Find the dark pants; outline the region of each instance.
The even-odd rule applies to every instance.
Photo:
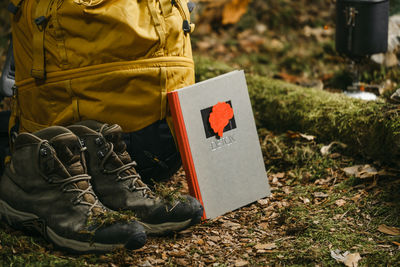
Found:
[[[144,182],[148,184],[152,184],[152,179],[156,182],[170,178],[181,166],[181,159],[170,130],[165,119],[164,120],[158,121],[138,131],[125,134],[124,139],[127,145],[127,150],[133,160],[138,163],[137,170],[140,174]]]
[[[9,145],[8,132],[8,127],[10,115],[10,111],[1,111],[0,114],[0,174],[1,176],[4,170],[4,162],[7,155],[10,155]]]
[[[154,123],[138,131],[124,134],[124,140],[127,145],[127,150],[133,160],[137,162],[138,166],[136,168],[145,183],[151,185],[153,181],[157,182],[163,180],[168,179],[181,167],[181,159],[168,125],[165,120],[161,120]],[[10,111],[0,112],[0,176],[4,170],[4,161],[7,155],[10,155],[8,133],[8,124],[10,115]]]

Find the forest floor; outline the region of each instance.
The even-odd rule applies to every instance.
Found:
[[[168,237],[150,238],[144,247],[136,251],[118,250],[102,255],[72,255],[55,249],[41,237],[27,235],[0,222],[0,266],[194,266],[358,266],[399,266],[400,259],[400,171],[375,162],[353,157],[337,146],[328,153],[322,153],[328,144],[322,144],[318,138],[295,132],[278,133],[261,127],[258,130],[272,195],[240,209]],[[281,79],[304,86],[317,87],[340,92],[347,83],[349,75],[346,60],[336,54],[334,47],[333,18],[333,1],[301,0],[297,1],[277,0],[270,1],[253,0],[248,11],[236,25],[221,25],[221,9],[203,7],[193,39],[193,48],[196,55],[201,57],[206,55],[222,61],[236,68],[243,68],[247,72]],[[386,68],[370,62],[361,71],[362,79],[366,82],[385,85],[389,93],[395,90],[400,82],[399,68]],[[182,169],[165,185],[172,190],[179,188],[182,193],[188,192]],[[1,11],[0,62],[2,66],[8,29],[6,21],[3,17],[6,13]]]
[[[349,157],[338,147],[328,153],[321,154],[321,150],[326,144],[320,144],[314,137],[294,132],[275,134],[265,129],[260,129],[259,134],[272,192],[271,196],[215,219],[204,222],[172,236],[155,238],[151,236],[144,247],[136,251],[119,250],[103,255],[72,255],[56,250],[40,237],[33,237],[12,229],[4,223],[0,223],[0,265],[27,266],[89,266],[93,265],[104,266],[261,266],[322,266],[345,265],[333,257],[346,261],[347,266],[389,266],[397,266],[400,261],[400,188],[399,171]],[[182,193],[188,192],[184,172],[180,170],[166,186],[172,190],[179,188]],[[372,164],[377,170],[371,169]]]

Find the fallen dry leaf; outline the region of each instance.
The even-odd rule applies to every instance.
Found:
[[[269,224],[267,223],[260,223],[259,226],[260,228],[265,230],[269,228]]]
[[[231,228],[233,230],[235,230],[241,228],[241,225],[237,223],[231,222],[227,221],[229,222],[225,222],[222,226],[224,227]]]
[[[216,243],[220,241],[222,239],[218,236],[210,236],[207,238]]]
[[[282,188],[283,192],[288,195],[289,194],[290,194],[294,191],[290,188],[292,187],[286,186]]]
[[[363,194],[364,193],[360,193],[351,198],[352,201],[357,202],[360,200]]]
[[[358,262],[361,258],[360,254],[358,253],[350,253],[347,251],[343,253],[340,252],[340,250],[331,250],[331,257],[337,261],[342,263],[346,266],[351,267],[358,267]]]
[[[235,260],[234,266],[237,267],[241,267],[248,266],[249,264],[249,262],[244,260],[237,260],[236,262]]]
[[[153,263],[156,265],[164,265],[165,261],[166,260],[160,259],[155,259]]]
[[[329,196],[328,194],[321,192],[317,192],[313,193],[314,197],[319,198],[325,198]]]
[[[205,243],[203,239],[200,239],[195,242],[199,245],[204,245],[204,243]]]
[[[174,251],[170,251],[168,254],[173,257],[183,257],[187,254],[185,252],[180,250],[181,251],[175,250]]]
[[[395,241],[392,241],[392,243],[400,247],[400,243]]]
[[[238,22],[242,16],[246,13],[248,4],[249,4],[250,0],[231,0],[229,3],[225,4],[223,9],[222,16],[222,24],[226,25],[227,24],[234,24]]]
[[[342,155],[339,153],[333,153],[328,156],[332,159],[336,159],[341,157]]]
[[[349,167],[343,168],[343,170],[347,176],[354,176],[358,178],[364,179],[371,178],[375,177],[378,173],[378,171],[373,167],[368,164],[364,165],[357,165]]]
[[[256,253],[258,254],[273,253],[278,252],[275,250],[257,250]]]
[[[274,78],[279,79],[286,81],[290,83],[295,83],[295,84],[299,82],[301,78],[297,76],[289,74],[284,72],[281,72],[275,75],[274,74]],[[294,132],[289,130],[289,131],[286,133],[288,137],[293,139],[301,137],[299,132]]]
[[[330,154],[331,150],[334,145],[336,145],[342,148],[343,149],[344,149],[348,146],[345,144],[337,141],[333,141],[335,142],[331,142],[329,145],[323,146],[320,150],[320,151],[323,156],[328,156],[326,155]]]
[[[325,179],[317,179],[314,183],[317,185],[324,185],[329,184],[333,179],[334,181],[334,177],[329,177]]]
[[[276,244],[274,243],[269,243],[265,244],[259,244],[255,245],[255,247],[254,248],[258,250],[269,250],[277,248]]]
[[[360,167],[361,169],[363,165],[353,165],[355,166],[347,167],[342,169],[348,177],[349,176],[356,176],[358,174]]]
[[[176,259],[176,263],[181,266],[188,266],[188,262],[184,259],[180,258],[178,259]]]
[[[383,169],[379,171],[378,174],[379,176],[388,177],[398,177],[399,175],[395,170],[393,171],[388,170],[384,169]]]
[[[165,252],[164,251],[161,255],[161,258],[164,260],[168,259],[167,253]]]
[[[338,199],[340,200],[336,200],[335,203],[338,207],[341,207],[345,205],[346,203],[346,201],[342,199]]]
[[[368,165],[364,165],[362,169],[360,171],[358,175],[359,178],[364,179],[371,178],[375,177],[378,173],[378,171],[373,167],[367,164]]]
[[[261,199],[256,202],[258,203],[262,206],[268,205],[269,203],[269,199],[268,198],[262,199]]]
[[[148,266],[152,266],[152,264],[147,260],[143,262],[141,262],[140,261],[139,266],[144,266],[142,267]]]
[[[304,204],[307,204],[311,202],[308,198],[300,197],[300,200],[302,200]]]
[[[400,228],[396,227],[386,226],[388,225],[382,224],[380,225],[379,226],[377,230],[381,232],[389,235],[396,236],[400,235]]]
[[[308,135],[300,133],[299,135],[303,138],[309,141],[311,141],[315,139],[317,137],[310,135]]]
[[[293,139],[302,138],[308,141],[311,141],[315,139],[317,137],[310,135],[308,135],[297,132],[291,131],[290,130],[286,133],[289,138]],[[291,77],[290,75],[283,73],[278,74],[281,75],[283,80],[289,79],[289,75]],[[296,77],[296,78],[298,77],[294,76],[292,77]]]
[[[357,267],[358,265],[358,261],[361,260],[361,257],[359,253],[351,253],[353,254],[348,254],[345,258],[344,262],[343,262],[346,266],[351,267]]]

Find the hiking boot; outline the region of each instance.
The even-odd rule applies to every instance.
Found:
[[[103,252],[122,247],[129,249],[138,249],[146,243],[146,235],[143,226],[136,221],[105,223],[104,219],[115,214],[100,203],[92,189],[90,182],[91,177],[87,173],[83,155],[84,149],[76,136],[65,127],[53,126],[35,133],[21,133],[16,138],[11,160],[7,165],[4,173],[0,180],[0,216],[12,226],[23,230],[38,232],[56,246],[74,252],[82,253],[91,252]]]
[[[135,169],[136,163],[132,161],[126,150],[126,146],[122,138],[122,128],[118,125],[109,125],[93,121],[83,121],[83,122],[67,127],[78,136],[87,148],[86,153],[86,159],[88,172],[92,177],[92,182],[93,188],[102,203],[107,207],[114,210],[129,210],[133,212],[143,224],[148,234],[161,235],[181,230],[199,222],[203,214],[203,208],[199,201],[192,197],[186,195],[171,201],[155,196],[153,192],[142,181]]]

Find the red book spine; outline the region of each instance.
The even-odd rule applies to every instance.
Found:
[[[195,168],[189,143],[180,103],[178,92],[174,91],[167,94],[169,105],[171,112],[177,141],[179,150],[181,155],[183,167],[185,171],[189,189],[190,194],[197,199],[198,199],[203,206],[204,207],[198,182]],[[202,219],[206,219],[206,215],[204,210]]]

